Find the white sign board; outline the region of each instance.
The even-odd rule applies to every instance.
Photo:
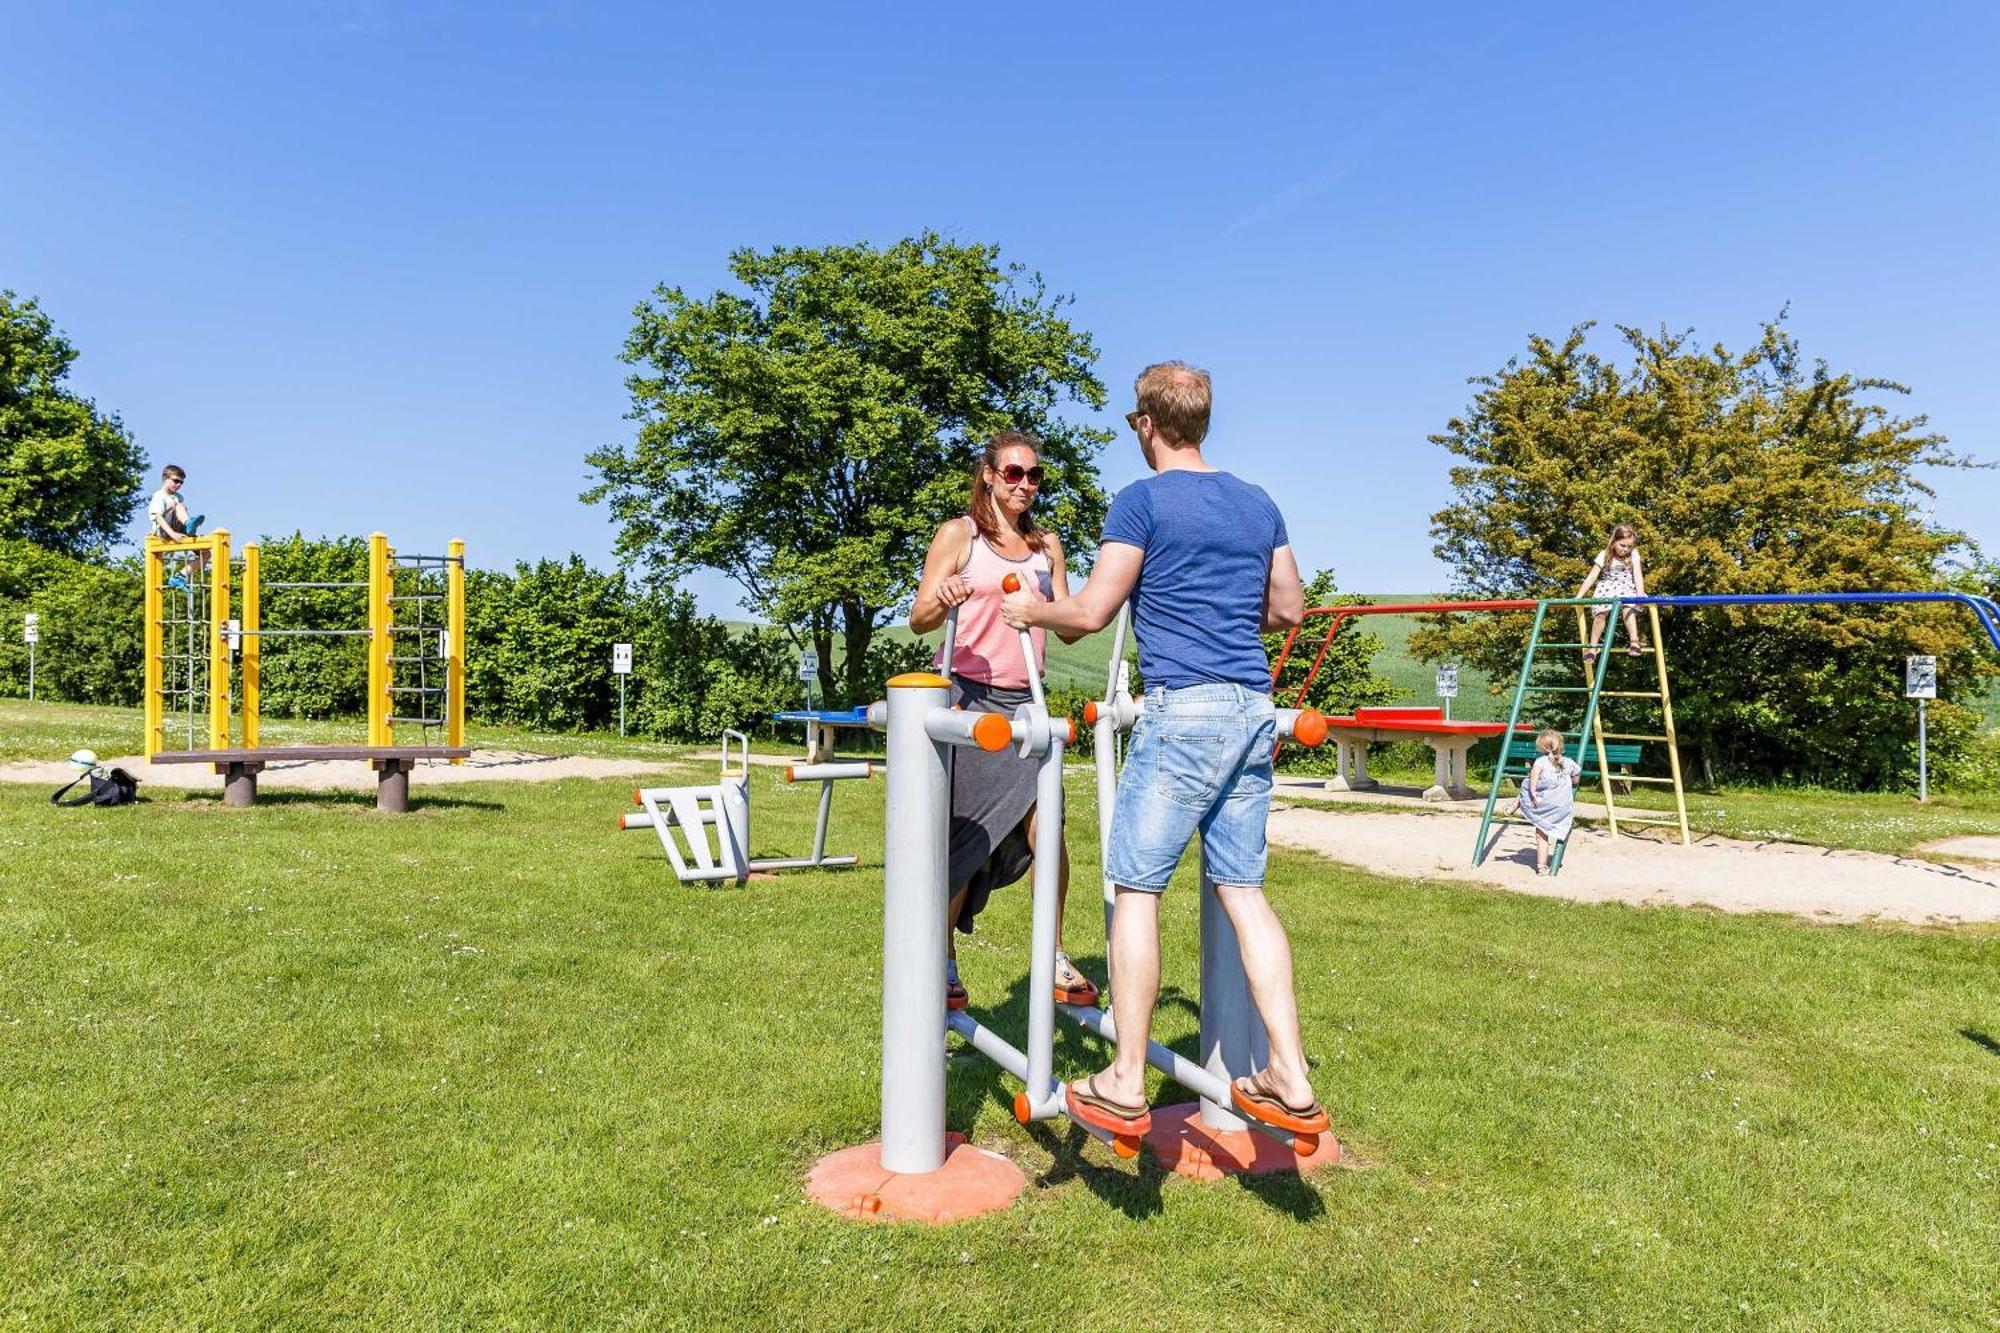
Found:
[[[1455,698],[1458,693],[1458,667],[1453,665],[1439,667],[1436,672],[1436,696],[1443,699]]]
[[[619,675],[627,675],[632,673],[632,659],[633,649],[631,643],[614,643],[613,648],[613,673]]]
[[[1935,656],[1925,655],[1910,655],[1906,661],[1906,697],[1914,699],[1935,699],[1937,695],[1937,660]]]
[[[24,620],[24,642],[31,644],[37,643],[39,639],[39,628],[38,613],[25,613]]]
[[[808,682],[815,681],[818,675],[818,661],[816,652],[809,650],[802,650],[799,657],[797,674],[799,680]]]
[[[228,649],[232,654],[240,653],[242,645],[242,628],[240,619],[232,618],[224,623],[224,636]]]

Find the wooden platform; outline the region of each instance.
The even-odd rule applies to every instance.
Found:
[[[307,745],[236,749],[162,752],[148,757],[150,764],[210,764],[224,779],[224,805],[243,808],[254,804],[258,775],[269,763],[293,761],[367,761],[378,771],[377,810],[395,813],[408,812],[408,776],[417,761],[462,759],[471,756],[469,747],[423,746]]]

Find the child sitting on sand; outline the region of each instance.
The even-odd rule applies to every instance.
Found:
[[[1518,810],[1535,830],[1537,875],[1547,875],[1551,844],[1566,839],[1571,832],[1574,808],[1574,788],[1581,774],[1577,763],[1564,757],[1564,738],[1560,732],[1552,729],[1540,732],[1536,739],[1537,757],[1521,785]]]

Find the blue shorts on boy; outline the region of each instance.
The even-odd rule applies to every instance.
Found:
[[[1102,539],[1138,547],[1144,554],[1130,602],[1147,694],[1119,785],[1107,875],[1120,886],[1155,892],[1163,890],[1195,833],[1200,831],[1209,872],[1217,884],[1262,887],[1276,720],[1261,629],[1272,554],[1289,542],[1282,516],[1264,490],[1223,472],[1169,471],[1133,484],[1115,497]]]

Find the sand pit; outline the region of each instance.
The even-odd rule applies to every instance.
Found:
[[[413,787],[487,781],[546,781],[577,777],[593,778],[634,776],[673,771],[686,767],[673,761],[552,755],[512,750],[475,749],[463,765],[455,766],[445,762],[420,762],[410,775]],[[374,792],[378,780],[366,762],[274,760],[262,771],[260,790],[332,790]],[[103,759],[105,765],[125,768],[141,781],[141,789],[221,790],[222,778],[203,765],[151,765],[138,755]],[[45,784],[52,789],[73,779],[79,771],[66,761],[0,763],[0,781]]]
[[[1823,922],[1887,921],[1940,925],[2000,921],[2000,864],[1955,865],[1875,853],[1703,836],[1692,847],[1577,827],[1561,875],[1553,878],[1535,876],[1532,834],[1516,825],[1499,828],[1497,848],[1479,868],[1470,866],[1478,819],[1465,815],[1275,807],[1269,825],[1271,842],[1386,875],[1404,878],[1472,882],[1523,893],[1582,901],[1707,907],[1729,912],[1784,912]],[[1995,843],[2000,839],[1982,838],[1961,841]]]

